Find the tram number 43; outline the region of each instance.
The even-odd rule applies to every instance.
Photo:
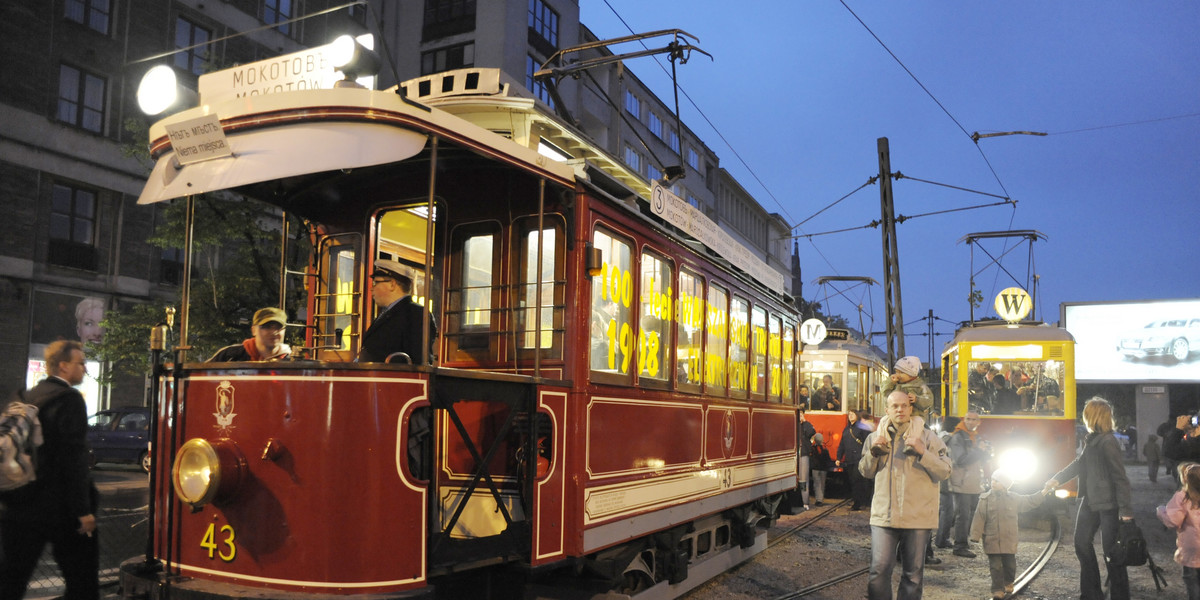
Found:
[[[210,523],[200,543],[201,547],[207,549],[209,559],[213,559],[214,555],[226,562],[231,562],[235,559],[237,548],[235,542],[235,532],[231,525],[224,525],[217,529],[216,523]]]

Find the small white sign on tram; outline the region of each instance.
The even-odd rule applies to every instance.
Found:
[[[1024,289],[1017,287],[1009,287],[1000,292],[995,299],[994,306],[999,316],[1010,323],[1015,323],[1026,317],[1032,311],[1032,300],[1030,296]]]
[[[749,249],[735,240],[699,210],[655,180],[651,185],[651,193],[650,206],[653,213],[705,245],[750,276],[771,289],[778,290],[786,290],[784,276],[770,267]]]
[[[233,155],[217,115],[212,114],[169,125],[165,128],[180,166]]]
[[[818,319],[813,318],[805,321],[801,324],[800,333],[800,340],[807,345],[815,345],[820,343],[827,338],[827,329],[824,323]]]

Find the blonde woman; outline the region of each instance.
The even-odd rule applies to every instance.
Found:
[[[1111,403],[1099,397],[1094,397],[1086,402],[1083,412],[1083,420],[1088,432],[1084,442],[1084,450],[1079,456],[1045,484],[1051,489],[1078,476],[1080,501],[1075,530],[1074,545],[1080,569],[1081,600],[1102,600],[1104,596],[1094,544],[1096,532],[1101,531],[1103,552],[1108,555],[1116,539],[1119,520],[1133,520],[1130,484],[1125,472],[1119,443],[1113,435],[1114,423]],[[1128,600],[1130,596],[1128,574],[1125,566],[1107,566],[1112,600]]]

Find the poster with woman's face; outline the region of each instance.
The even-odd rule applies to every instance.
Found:
[[[103,337],[103,329],[100,324],[104,317],[108,301],[98,297],[83,297],[36,290],[31,329],[31,344],[47,344],[57,340],[77,340],[86,344],[100,342]]]

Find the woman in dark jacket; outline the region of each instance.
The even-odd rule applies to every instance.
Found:
[[[862,455],[863,443],[870,432],[865,423],[861,421],[860,414],[851,409],[847,414],[847,425],[843,431],[837,451],[836,464],[844,470],[848,475],[853,503],[851,510],[855,511],[862,510],[870,505],[872,490],[871,481],[862,476],[857,467]]]
[[[1119,444],[1113,434],[1114,424],[1111,405],[1103,398],[1095,397],[1086,403],[1083,412],[1083,419],[1088,432],[1081,455],[1046,483],[1052,488],[1077,476],[1080,500],[1074,539],[1075,551],[1080,563],[1081,600],[1102,600],[1104,596],[1094,545],[1096,531],[1101,531],[1103,552],[1108,555],[1116,538],[1119,520],[1133,520],[1130,484],[1125,472]],[[1130,595],[1126,566],[1107,566],[1112,600],[1128,600]]]

